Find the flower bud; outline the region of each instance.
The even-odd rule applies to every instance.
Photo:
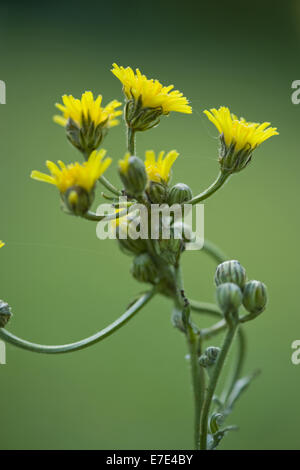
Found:
[[[147,175],[146,171],[145,166],[142,160],[135,156],[131,156],[128,152],[123,160],[119,161],[119,171],[120,177],[124,185],[125,189],[127,193],[133,196],[138,196],[144,192],[147,182]]]
[[[226,261],[222,263],[217,267],[215,275],[215,283],[217,286],[221,284],[229,282],[238,285],[242,290],[246,282],[246,271],[237,260],[229,260],[231,261]]]
[[[218,286],[216,292],[217,303],[224,314],[235,312],[238,310],[242,303],[243,298],[242,293],[239,287],[235,284],[228,282]]]
[[[203,367],[209,367],[215,364],[215,363],[220,352],[220,348],[211,346],[210,345],[200,357],[199,360],[199,364]]]
[[[5,301],[0,300],[0,326],[1,328],[5,327],[9,320],[11,319],[12,315],[11,309],[8,303],[4,302]]]
[[[147,190],[148,195],[151,202],[151,203],[156,204],[162,204],[166,202],[168,197],[168,186],[165,184],[152,181],[150,181]]]
[[[75,185],[67,189],[65,193],[62,196],[63,200],[68,210],[72,212],[74,215],[78,215],[80,216],[85,214],[89,209],[94,199],[94,192],[93,190],[89,192],[80,186]]]
[[[192,192],[189,186],[183,183],[179,183],[175,185],[170,189],[168,199],[168,203],[170,206],[174,204],[182,204],[189,201],[192,197]]]
[[[141,282],[147,282],[154,283],[158,277],[158,273],[157,269],[148,253],[142,253],[134,258],[133,263],[131,269],[132,274],[135,279]]]
[[[260,313],[265,309],[267,301],[267,290],[266,286],[262,282],[254,280],[250,280],[252,281],[247,282],[244,289],[243,298],[243,304],[247,311],[251,313],[256,315]]]

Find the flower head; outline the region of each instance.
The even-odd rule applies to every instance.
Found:
[[[102,97],[100,94],[95,100],[92,92],[87,91],[82,94],[81,99],[77,99],[70,95],[62,95],[63,104],[56,103],[56,107],[62,112],[62,115],[55,115],[53,119],[57,123],[66,128],[67,136],[73,145],[83,152],[87,150],[94,150],[99,146],[104,135],[104,131],[120,123],[116,118],[123,112],[116,109],[122,104],[116,100],[114,100],[104,107],[101,106],[102,102]]]
[[[222,106],[218,109],[213,109],[204,111],[210,121],[215,125],[219,132],[222,146],[220,156],[221,169],[228,172],[236,172],[242,170],[250,162],[253,151],[263,142],[274,135],[278,135],[277,128],[269,127],[270,123],[266,122],[261,124],[252,122],[248,122],[243,118],[239,118],[230,112],[229,108]]]
[[[6,244],[4,242],[0,240],[0,248],[1,248]]]
[[[93,200],[94,189],[96,182],[112,162],[110,158],[105,158],[106,151],[102,149],[98,152],[96,151],[92,152],[87,162],[81,164],[77,162],[66,166],[62,161],[58,161],[58,166],[54,163],[48,160],[46,163],[51,175],[45,174],[38,171],[33,171],[30,176],[34,179],[56,185],[60,192],[69,209],[76,213],[81,214],[87,211]]]
[[[107,127],[112,127],[118,124],[120,122],[115,118],[123,113],[121,111],[115,109],[122,105],[116,100],[111,101],[107,106],[103,107],[101,106],[102,102],[102,97],[100,94],[95,100],[92,92],[88,91],[82,94],[81,99],[77,99],[70,95],[62,95],[63,105],[57,102],[55,105],[64,115],[55,115],[53,119],[57,123],[65,127],[69,118],[76,123],[79,128],[83,127],[89,120],[94,123],[95,128],[96,127],[101,124]]]
[[[177,158],[179,153],[174,150],[168,152],[166,156],[164,151],[160,152],[157,159],[153,150],[146,151],[145,165],[147,174],[150,181],[154,182],[163,183],[167,184],[169,182],[171,175],[171,168]]]
[[[124,93],[128,101],[125,110],[125,116],[128,125],[136,130],[146,130],[158,124],[160,116],[163,114],[168,115],[171,111],[184,113],[188,114],[192,113],[192,109],[187,100],[179,90],[173,90],[174,85],[164,86],[157,80],[149,79],[137,69],[135,74],[131,67],[120,67],[114,62],[112,72],[123,84]]]

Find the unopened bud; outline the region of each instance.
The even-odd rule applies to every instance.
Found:
[[[242,303],[243,298],[242,293],[239,287],[235,284],[228,282],[218,286],[216,292],[216,296],[218,304],[225,316],[228,313],[237,312]]]
[[[210,345],[200,357],[199,360],[199,364],[203,367],[209,367],[215,364],[216,361],[220,351],[220,348],[211,346]]]
[[[168,197],[168,191],[169,193],[168,187],[166,184],[150,181],[147,190],[148,195],[151,202],[151,203],[156,204],[162,204],[166,202]]]
[[[11,309],[8,303],[4,302],[5,301],[0,300],[0,326],[1,328],[5,327],[9,320],[11,319],[12,315]]]
[[[158,277],[158,273],[157,269],[148,253],[142,253],[134,258],[133,263],[131,268],[131,272],[134,278],[141,282],[147,282],[154,283]]]
[[[124,185],[125,189],[127,193],[133,196],[137,196],[143,193],[145,189],[147,182],[147,175],[146,171],[145,166],[142,160],[135,156],[131,156],[128,152],[125,156],[123,160],[119,161],[119,171],[120,177]]]
[[[242,265],[236,260],[230,260],[222,263],[217,267],[215,275],[215,282],[217,286],[221,284],[229,282],[238,285],[242,290],[246,282],[246,272]]]
[[[256,315],[260,313],[265,309],[267,302],[267,289],[264,283],[254,280],[250,280],[252,281],[247,282],[244,289],[243,298],[243,304],[247,311],[251,313]]]
[[[170,206],[174,204],[182,204],[189,201],[192,197],[192,192],[189,186],[183,183],[179,183],[175,185],[170,189],[168,199],[168,203]]]

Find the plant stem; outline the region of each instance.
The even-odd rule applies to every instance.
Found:
[[[115,187],[107,178],[102,175],[99,179],[99,180],[102,184],[102,185],[106,187],[109,191],[118,196],[121,196],[122,194],[122,192]]]
[[[208,187],[205,191],[199,194],[186,203],[187,204],[195,204],[200,202],[208,198],[213,194],[219,189],[221,188],[228,178],[229,178],[230,174],[225,174],[221,172],[220,172],[217,178],[212,184],[212,185]]]
[[[214,393],[226,358],[234,337],[238,323],[234,321],[228,325],[228,330],[223,343],[220,353],[218,357],[211,376],[207,390],[203,406],[201,419],[200,426],[200,450],[206,450],[207,448],[208,423],[209,413]]]
[[[189,350],[191,370],[194,399],[194,440],[195,450],[199,449],[200,428],[201,410],[203,405],[205,386],[205,372],[199,363],[199,357],[202,352],[201,336],[196,333],[191,323],[190,317],[189,315],[187,326],[186,336]],[[176,274],[177,286],[179,291],[178,296],[179,296],[178,301],[182,306],[182,301],[181,292],[183,292],[183,282],[179,266],[176,270]]]
[[[219,247],[210,241],[209,240],[205,240],[202,250],[206,252],[211,256],[213,257],[215,261],[219,264],[227,260],[228,258],[222,251]]]
[[[233,371],[232,376],[229,383],[229,386],[224,396],[222,400],[225,404],[226,403],[237,381],[241,376],[243,367],[245,361],[246,349],[246,338],[243,330],[240,326],[237,333],[238,335],[238,342],[237,346],[238,350],[236,356],[237,357],[235,365]]]
[[[127,145],[128,151],[133,157],[135,154],[135,130],[128,126],[127,129]]]
[[[99,332],[89,337],[74,343],[52,346],[33,343],[25,340],[14,335],[5,329],[0,327],[0,338],[9,343],[20,348],[40,353],[54,354],[55,353],[65,353],[83,349],[96,343],[104,339],[112,334],[127,323],[130,319],[134,317],[136,313],[140,311],[148,302],[152,298],[156,291],[155,288],[144,294],[132,305],[128,309],[125,313],[114,322]]]

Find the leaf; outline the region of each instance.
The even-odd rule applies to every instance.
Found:
[[[260,374],[260,370],[256,370],[250,375],[245,377],[238,380],[237,380],[229,397],[228,397],[226,409],[226,414],[229,414],[232,410],[236,402],[244,391],[248,388],[251,382]]]

